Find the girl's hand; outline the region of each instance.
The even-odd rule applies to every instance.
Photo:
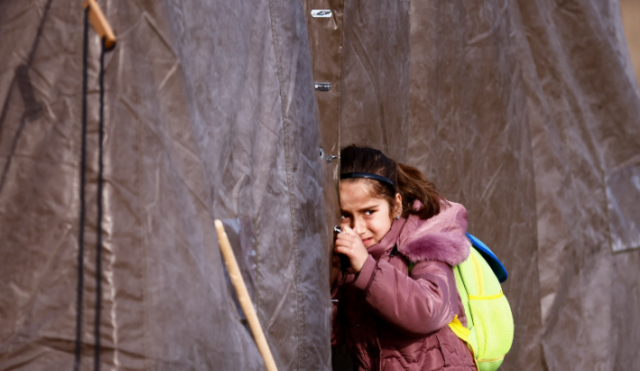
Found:
[[[351,266],[356,272],[360,272],[369,254],[360,237],[350,228],[346,226],[342,226],[343,233],[337,234],[335,243],[334,252],[346,255],[349,259]]]

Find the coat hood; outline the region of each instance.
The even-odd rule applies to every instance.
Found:
[[[397,250],[413,262],[432,260],[444,262],[452,266],[458,265],[468,258],[470,251],[470,243],[466,236],[467,224],[467,211],[461,204],[450,202],[442,202],[440,214],[423,221],[416,215],[412,215],[408,218],[401,231],[397,241]],[[419,209],[423,205],[418,201],[413,204],[414,208]]]

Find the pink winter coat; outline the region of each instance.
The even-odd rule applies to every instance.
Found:
[[[357,274],[350,268],[339,275],[332,291],[333,307],[333,321],[332,346],[345,341],[357,370],[404,370],[427,371],[436,370],[459,371],[475,371],[476,367],[470,350],[452,331],[448,325],[457,314],[462,323],[466,324],[464,309],[457,290],[452,267],[468,258],[470,245],[466,237],[467,215],[465,208],[461,204],[451,203],[443,206],[439,214],[427,220],[421,220],[416,216],[394,221],[391,229],[381,241],[368,249],[370,254],[361,271]],[[408,272],[408,261],[416,263],[409,277]]]

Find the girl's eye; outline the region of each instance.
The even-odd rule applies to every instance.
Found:
[[[365,215],[371,215],[376,211],[372,210],[367,210],[366,212],[365,210]]]
[[[349,217],[345,214],[341,214],[341,219],[346,219]]]

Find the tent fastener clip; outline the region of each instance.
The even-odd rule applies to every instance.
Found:
[[[311,10],[311,16],[314,18],[330,18],[332,15],[332,11],[328,9],[315,9]]]
[[[317,82],[315,83],[314,84],[315,90],[322,91],[329,91],[332,87],[333,86],[329,83],[321,82]]]
[[[335,159],[339,157],[337,156],[333,156],[327,155],[325,158],[327,163],[329,164],[330,163]]]

